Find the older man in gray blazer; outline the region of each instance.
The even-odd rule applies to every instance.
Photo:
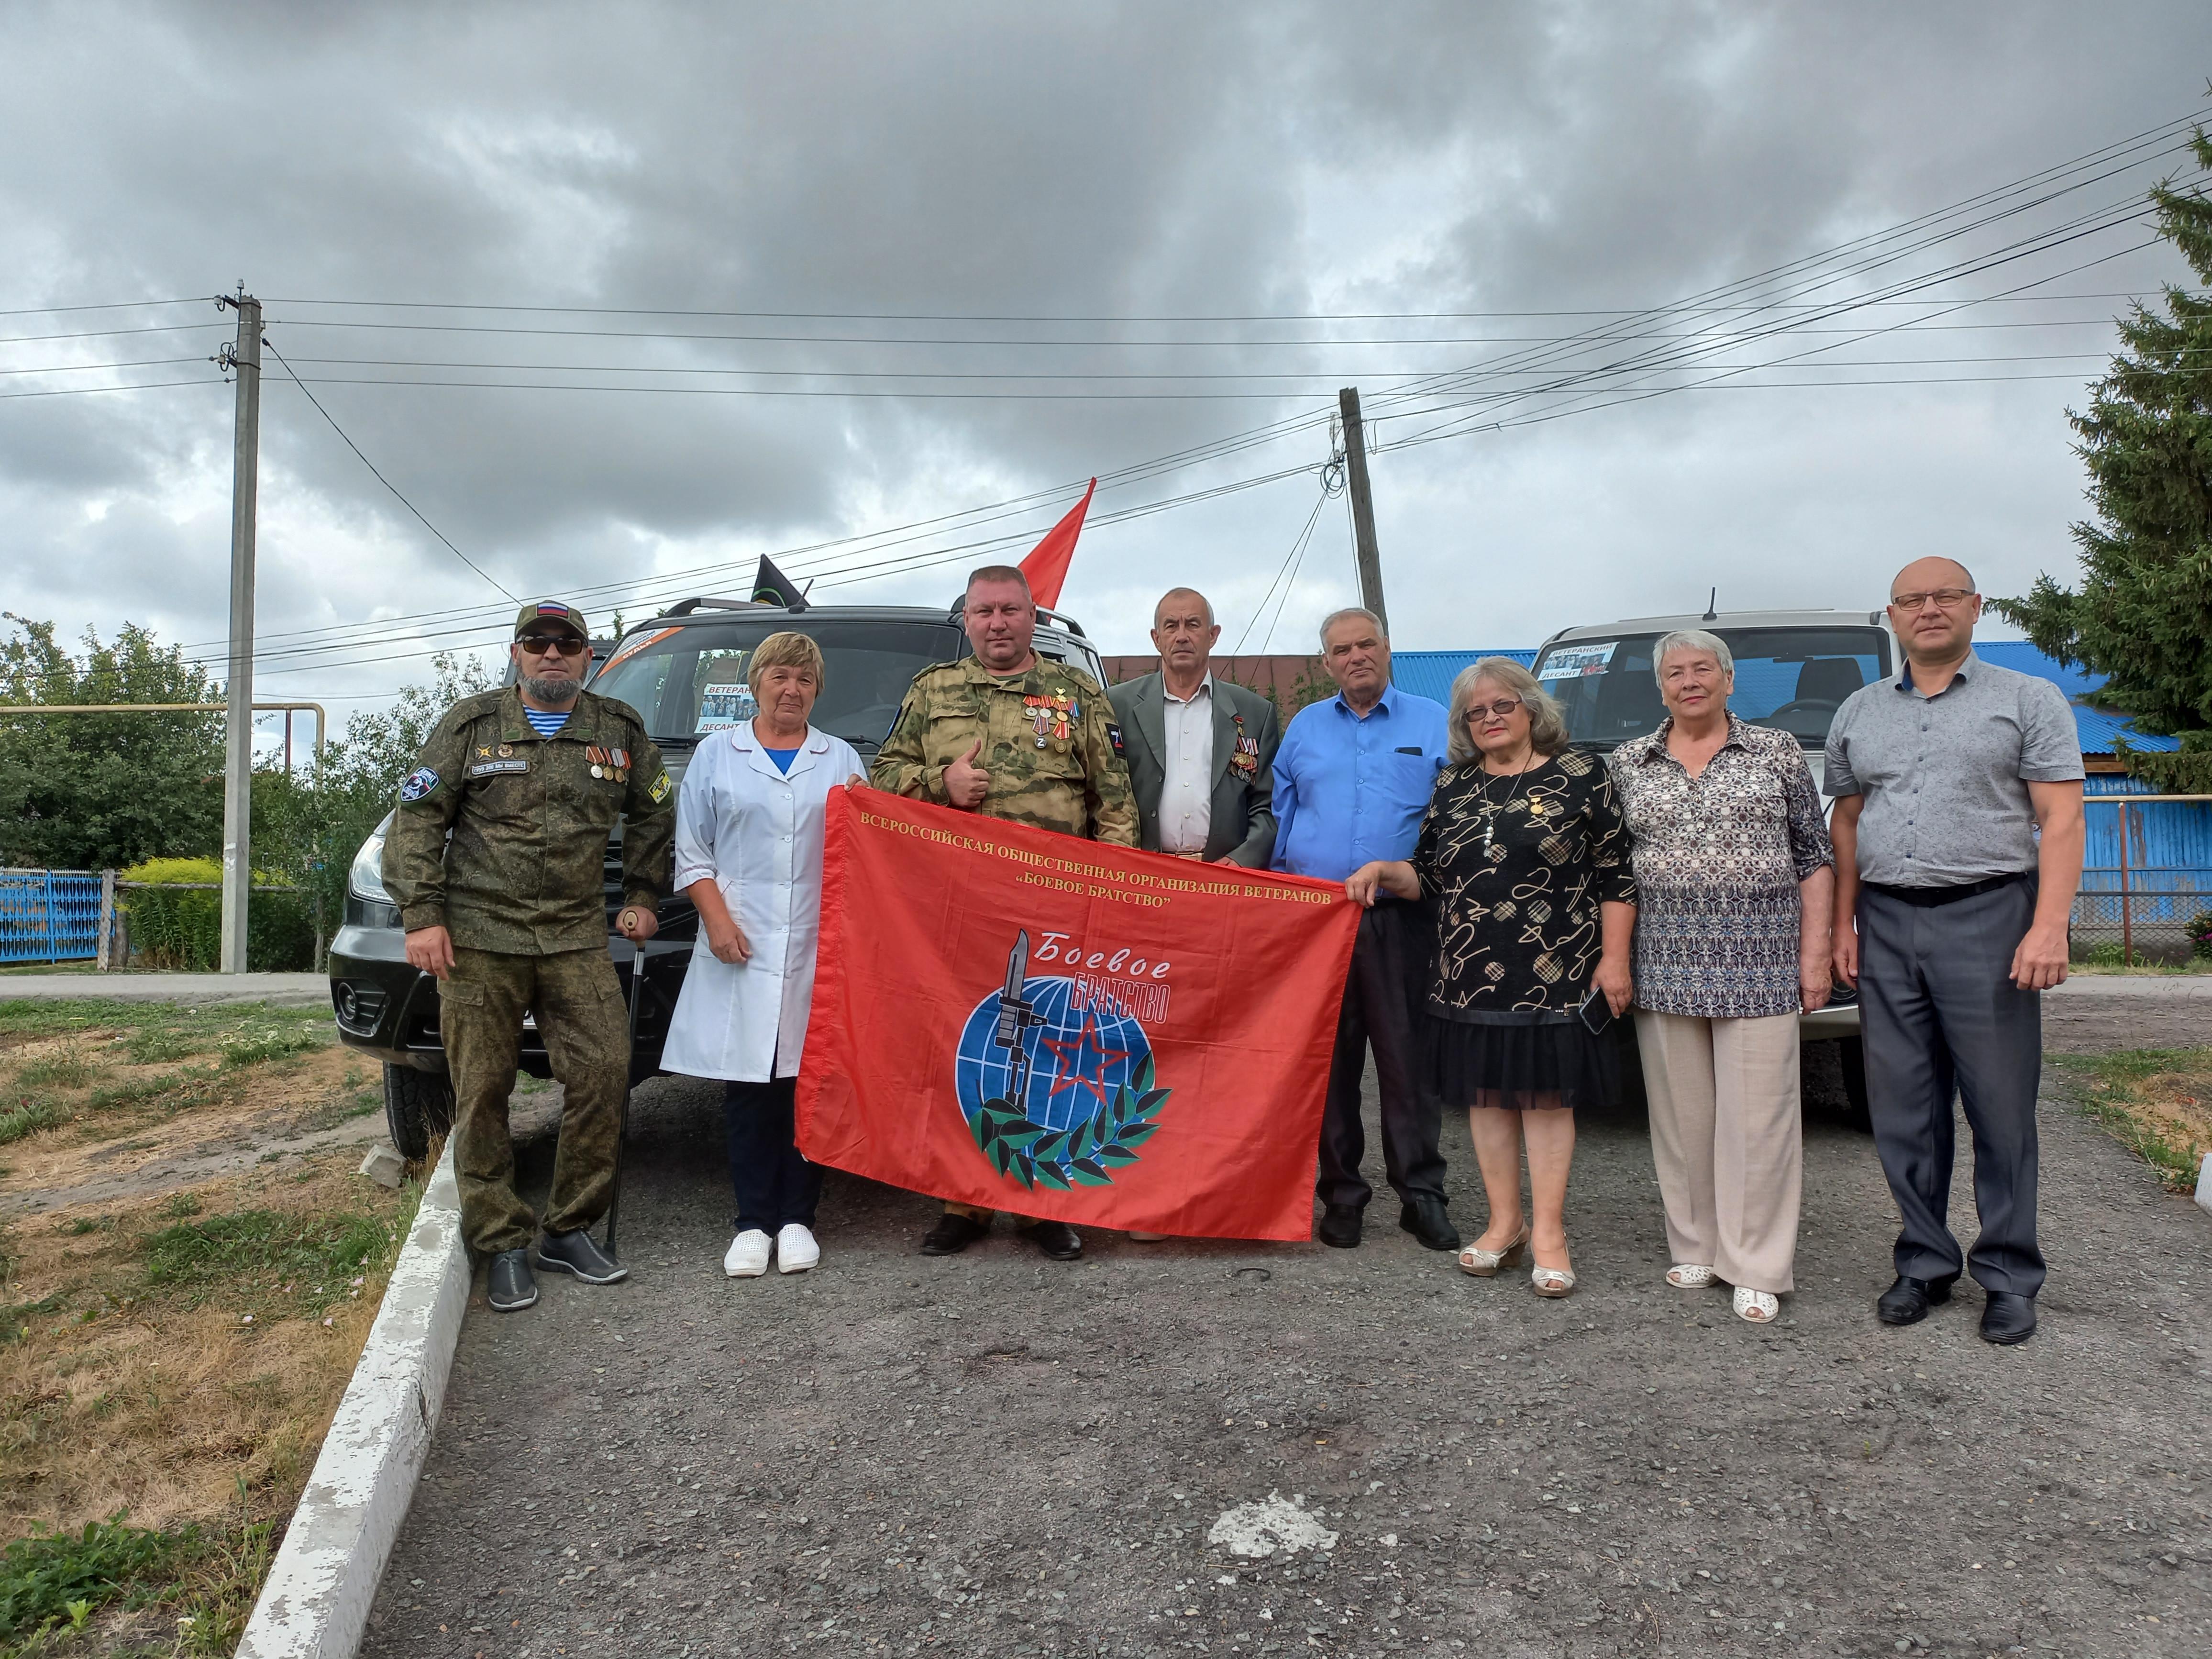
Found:
[[[1279,738],[1279,718],[1272,699],[1210,674],[1210,653],[1220,633],[1206,598],[1191,588],[1176,588],[1158,601],[1151,636],[1162,660],[1160,671],[1109,688],[1109,699],[1123,732],[1127,761],[1139,809],[1142,848],[1261,869],[1268,867],[1275,834],[1271,771]]]

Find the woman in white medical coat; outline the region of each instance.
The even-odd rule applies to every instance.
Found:
[[[820,1260],[812,1231],[823,1176],[795,1148],[793,1103],[812,991],[822,895],[825,802],[830,789],[863,776],[863,760],[844,740],[810,727],[808,715],[824,684],[824,660],[816,642],[801,633],[781,632],[766,638],[750,656],[746,675],[758,712],[753,719],[703,737],[684,775],[678,802],[674,881],[699,911],[700,933],[665,1042],[661,1066],[670,1072],[725,1081],[728,1164],[737,1205],[736,1235],[723,1263],[730,1277],[759,1277],[774,1252],[782,1273],[805,1272]]]

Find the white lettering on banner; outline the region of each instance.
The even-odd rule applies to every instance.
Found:
[[[1103,978],[1085,975],[1075,976],[1073,1005],[1079,1011],[1098,1008],[1146,1024],[1156,1023],[1165,1018],[1171,994],[1170,986]]]
[[[1131,951],[1126,948],[1109,953],[1105,949],[1086,952],[1084,944],[1069,945],[1070,934],[1046,930],[1030,957],[1031,963],[1063,963],[1068,968],[1094,969],[1104,965],[1109,972],[1118,971]],[[1149,977],[1154,981],[1165,978],[1172,964],[1164,959],[1150,966]],[[1133,976],[1146,971],[1146,963],[1141,957],[1130,962],[1126,970]]]

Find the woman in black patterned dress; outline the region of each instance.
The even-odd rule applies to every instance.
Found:
[[[1370,904],[1377,888],[1406,898],[1426,896],[1437,907],[1437,950],[1422,1036],[1426,1082],[1448,1102],[1465,1104],[1491,1209],[1489,1227],[1459,1255],[1463,1271],[1486,1277],[1533,1253],[1532,1287],[1539,1296],[1565,1297],[1575,1286],[1562,1213],[1576,1134],[1571,1108],[1614,1095],[1618,1073],[1611,1040],[1593,1034],[1579,1012],[1593,995],[1616,1016],[1629,1006],[1635,898],[1627,835],[1605,765],[1568,747],[1559,709],[1526,669],[1507,659],[1486,658],[1463,672],[1451,688],[1449,768],[1441,774],[1413,859],[1367,864],[1346,882],[1352,897]],[[1533,1226],[1523,1222],[1519,1165],[1526,1146]]]

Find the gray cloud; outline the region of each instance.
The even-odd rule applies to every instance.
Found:
[[[1504,348],[1429,339],[1565,330],[1569,319],[1342,324],[1322,333],[1401,343],[1284,346],[1310,330],[1291,323],[981,324],[331,310],[316,299],[1033,318],[1556,310],[1655,303],[1802,257],[2190,111],[2203,92],[2212,15],[2175,3],[2091,13],[2077,7],[1376,6],[1145,7],[839,7],[730,15],[696,7],[46,7],[11,12],[0,228],[10,307],[206,294],[240,278],[269,300],[272,338],[376,465],[472,557],[519,592],[644,579],[1025,495],[1319,408],[1354,380],[1384,415],[1390,374],[1459,366]],[[1698,601],[1711,583],[1741,603],[1861,604],[1911,552],[1961,550],[1992,592],[2068,567],[2081,483],[2063,413],[2098,368],[2094,360],[2018,366],[2075,380],[1695,392],[1377,456],[1378,518],[1401,645],[1526,643],[1565,623]],[[0,402],[0,502],[11,610],[108,629],[127,616],[192,641],[221,635],[227,552],[228,393],[203,388]],[[380,489],[271,363],[264,404],[263,634],[495,600]],[[1233,642],[1288,552],[1316,497],[1310,476],[1090,532],[1067,599],[1107,645],[1135,648],[1160,587],[1188,580],[1213,594]],[[343,383],[391,376],[501,379],[499,370],[378,367],[422,361],[549,365],[541,380],[605,382],[605,366],[981,374],[1271,373],[1276,399],[1009,401],[446,389]],[[198,330],[0,346],[0,368],[185,356],[146,380],[203,373],[225,329],[212,308],[2,319],[10,336],[188,321]],[[1341,507],[1325,508],[1275,639],[1298,639],[1352,588]],[[1099,513],[1326,456],[1322,431],[1102,495]],[[2105,351],[2108,329],[1928,333],[1865,358]],[[272,657],[272,687],[372,695],[422,671],[398,656],[317,674]],[[788,341],[622,338],[337,325],[339,322],[814,337]],[[2085,271],[2059,292],[2135,289],[2179,271],[2156,252]],[[933,603],[957,580],[957,562],[836,593]],[[2118,307],[2100,300],[2029,314],[2096,319]],[[2061,270],[2054,255],[1961,292]],[[730,377],[685,373],[651,385],[727,386]],[[2142,168],[2104,188],[2116,200],[2148,183]],[[1011,526],[1039,532],[1065,497]]]

